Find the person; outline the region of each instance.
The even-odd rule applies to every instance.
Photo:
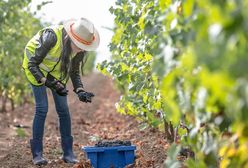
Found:
[[[66,88],[66,84],[70,77],[73,85],[73,90],[78,96],[80,101],[87,103],[90,103],[94,94],[90,92],[85,91],[80,76],[80,67],[84,65],[87,52],[96,50],[99,46],[100,40],[99,34],[92,22],[85,18],[81,18],[79,19],[73,19],[65,21],[62,25],[59,25],[47,27],[39,31],[27,44],[24,51],[24,56],[22,65],[25,75],[30,83],[35,101],[35,111],[32,129],[32,139],[30,139],[31,150],[33,158],[33,163],[36,165],[44,165],[48,163],[46,159],[44,158],[42,153],[43,149],[43,137],[45,121],[48,110],[47,88],[51,89],[56,109],[59,119],[59,127],[61,138],[61,144],[63,152],[62,159],[68,163],[77,163],[78,161],[75,156],[73,150],[73,137],[71,131],[71,120],[67,100],[68,91]]]

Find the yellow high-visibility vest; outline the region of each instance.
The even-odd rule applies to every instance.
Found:
[[[60,70],[61,64],[61,60],[60,60],[63,48],[63,44],[62,33],[63,25],[60,25],[56,26],[48,27],[51,29],[55,32],[57,39],[57,41],[54,47],[50,49],[50,50],[39,66],[39,68],[45,77],[46,77],[48,73],[49,73],[57,79],[60,79],[64,85],[67,81],[67,79],[61,79],[61,74]],[[28,62],[30,58],[34,56],[35,52],[35,50],[39,44],[38,41],[43,31],[48,28],[43,28],[45,29],[40,30],[27,44],[24,51],[24,57],[22,66],[25,72],[25,74],[29,82],[34,85],[41,85],[43,84],[37,82],[35,78],[29,70],[28,67]]]

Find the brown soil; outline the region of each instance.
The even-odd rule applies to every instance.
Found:
[[[162,133],[152,128],[147,128],[142,131],[139,127],[140,123],[132,117],[120,114],[116,112],[115,105],[119,98],[119,94],[115,88],[112,81],[108,78],[102,75],[93,73],[83,77],[83,80],[86,90],[91,91],[96,95],[91,103],[86,104],[79,101],[76,94],[70,89],[68,100],[72,121],[72,128],[74,140],[74,151],[81,164],[73,165],[65,163],[59,159],[62,153],[60,145],[60,137],[58,129],[58,118],[54,107],[54,103],[50,92],[48,92],[50,104],[48,115],[46,119],[46,123],[44,141],[44,157],[48,159],[49,163],[43,168],[61,168],[76,167],[78,168],[89,167],[85,157],[84,152],[80,149],[84,146],[93,145],[100,139],[113,140],[130,140],[137,147],[136,156],[135,167],[142,168],[163,167],[163,163],[166,157],[166,150],[168,145],[164,139]],[[29,140],[32,134],[31,132],[34,107],[34,104],[27,104],[22,107],[19,107],[13,111],[9,111],[6,113],[0,113],[0,168],[32,168],[37,167],[32,164]],[[25,128],[17,128],[18,126],[23,127]]]

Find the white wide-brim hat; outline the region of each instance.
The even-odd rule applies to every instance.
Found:
[[[100,37],[99,34],[97,30],[94,26],[92,22],[85,18],[81,18],[77,20],[75,19],[68,20],[63,23],[65,29],[67,33],[71,39],[74,44],[81,49],[85,50],[86,51],[93,51],[97,49],[99,45],[100,41]]]

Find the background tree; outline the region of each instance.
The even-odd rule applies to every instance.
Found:
[[[115,15],[115,32],[110,47],[112,54],[112,61],[102,63],[98,67],[103,73],[111,75],[117,82],[123,94],[116,108],[122,113],[131,114],[155,127],[164,128],[168,140],[180,143],[185,147],[192,149],[195,154],[195,159],[190,159],[185,163],[190,167],[243,167],[248,166],[248,157],[244,154],[248,149],[247,143],[248,139],[247,133],[248,123],[248,94],[247,67],[248,59],[247,55],[248,33],[248,14],[245,10],[248,6],[248,1],[211,1],[189,0],[185,1],[177,0],[157,0],[153,1],[145,0],[121,0],[116,2],[115,6],[110,8],[110,12]],[[177,163],[175,151],[180,151],[172,145],[171,155],[165,163],[168,166]]]
[[[21,71],[21,63],[22,61],[24,48],[30,37],[32,37],[42,26],[40,20],[34,17],[34,14],[30,11],[29,6],[31,0],[20,1],[16,0],[9,0],[7,1],[1,1],[0,4],[1,8],[0,13],[1,18],[0,19],[1,30],[0,35],[0,62],[1,68],[0,81],[0,96],[2,100],[2,107],[1,111],[6,111],[6,106],[7,100],[10,100],[12,109],[15,107],[15,103],[23,103],[26,99],[25,95],[29,93],[28,92],[26,84],[26,80]]]

